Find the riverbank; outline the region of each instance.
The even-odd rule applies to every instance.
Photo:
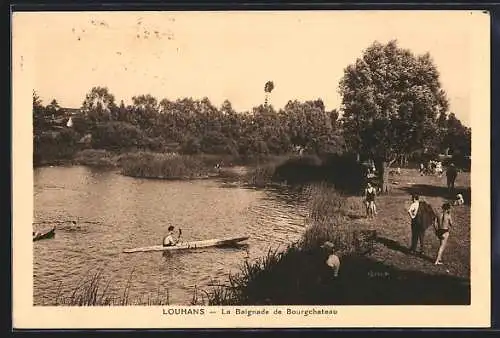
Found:
[[[193,304],[217,305],[306,304],[468,304],[470,297],[469,279],[470,273],[470,176],[460,173],[456,187],[463,193],[466,204],[452,209],[456,225],[452,231],[444,257],[445,266],[433,266],[433,259],[439,243],[432,232],[428,230],[424,256],[410,255],[407,250],[410,234],[406,211],[410,193],[417,192],[437,209],[446,198],[445,179],[432,176],[421,176],[414,170],[403,170],[401,175],[393,176],[391,194],[377,197],[378,215],[373,221],[364,218],[364,209],[361,197],[342,195],[326,183],[306,187],[302,192],[310,199],[306,220],[307,227],[301,241],[290,245],[285,251],[271,251],[261,259],[244,261],[240,271],[224,283],[217,284],[213,289],[200,290],[195,288],[193,292]],[[168,305],[170,301],[168,292],[139,298],[131,298],[125,290],[119,298],[97,297],[91,295],[106,293],[106,281],[91,277],[89,281],[76,286],[72,298],[60,299],[55,303],[70,305]],[[330,270],[325,266],[326,254],[319,246],[327,240],[331,241],[342,262],[339,278],[332,280]]]
[[[281,155],[260,155],[245,157],[240,156],[205,154],[189,155],[144,151],[122,152],[118,153],[100,149],[87,149],[77,152],[71,159],[45,163],[44,165],[62,166],[79,165],[91,167],[117,169],[122,175],[139,178],[174,180],[187,180],[217,178],[223,178],[235,181],[242,185],[258,188],[263,188],[275,186],[302,186],[314,183],[325,182],[335,185],[337,190],[351,194],[359,194],[365,186],[363,165],[348,154],[340,155],[336,154],[310,155],[285,154]]]
[[[302,241],[289,246],[284,252],[271,252],[265,257],[255,262],[245,262],[239,274],[231,277],[226,285],[220,285],[213,289],[209,298],[209,305],[281,305],[290,304],[299,305],[314,304],[377,305],[453,305],[470,304],[470,178],[468,173],[462,173],[457,180],[457,190],[465,196],[466,204],[452,209],[456,225],[452,231],[444,257],[445,265],[437,266],[432,263],[440,245],[432,230],[428,230],[423,255],[411,255],[408,250],[410,234],[406,212],[409,202],[410,193],[418,193],[437,210],[449,197],[443,184],[444,178],[432,176],[421,176],[414,170],[404,170],[402,175],[392,178],[393,192],[389,195],[377,197],[378,215],[374,220],[366,220],[360,198],[340,196],[326,185],[314,189],[308,220],[309,226]],[[340,275],[336,279],[324,262],[329,254],[319,247],[327,240],[335,244],[335,252],[341,259]]]
[[[205,154],[191,155],[184,155],[173,153],[164,153],[140,151],[118,153],[100,149],[86,149],[77,152],[72,158],[36,162],[35,167],[54,166],[66,166],[77,165],[101,168],[118,169],[124,175],[139,178],[169,179],[178,180],[223,177],[238,177],[251,185],[262,186],[270,182],[270,175],[261,175],[262,170],[273,173],[277,165],[286,161],[292,155],[262,155],[250,157]]]

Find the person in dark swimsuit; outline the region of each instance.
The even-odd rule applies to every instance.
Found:
[[[449,203],[444,203],[442,207],[442,213],[437,223],[436,231],[436,235],[440,241],[440,245],[435,263],[435,265],[441,265],[443,264],[441,260],[445,248],[448,240],[450,228],[452,227],[451,206]]]
[[[366,207],[367,217],[374,217],[377,213],[376,206],[375,202],[376,190],[372,185],[371,183],[367,183],[367,187],[365,190],[365,201]]]
[[[455,163],[451,163],[446,172],[447,182],[447,187],[449,191],[454,191],[455,187],[455,181],[457,177],[457,170],[454,164]]]

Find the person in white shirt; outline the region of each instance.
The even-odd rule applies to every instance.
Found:
[[[454,201],[454,205],[463,205],[464,203],[463,195],[459,193],[459,194],[456,195],[456,200]]]
[[[436,174],[440,177],[442,176],[443,172],[442,164],[439,160],[439,162],[437,162],[435,172],[436,170]]]
[[[418,240],[419,232],[417,221],[416,217],[417,217],[419,206],[419,196],[413,193],[412,198],[412,202],[408,210],[409,215],[411,220],[411,246],[410,251],[415,253]]]
[[[412,197],[412,202],[408,210],[409,216],[410,214],[411,219],[415,219],[416,216],[418,211],[419,203],[419,196],[415,194],[413,194]]]
[[[326,265],[330,267],[332,270],[332,274],[334,278],[338,277],[339,273],[340,265],[340,261],[339,257],[335,254],[334,250],[334,246],[332,242],[327,241],[320,247],[328,252],[328,257],[326,261],[325,260]]]

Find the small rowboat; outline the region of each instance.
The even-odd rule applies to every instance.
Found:
[[[216,239],[196,241],[186,242],[182,242],[177,244],[173,246],[167,246],[165,247],[161,245],[146,247],[142,247],[131,249],[126,249],[122,252],[127,253],[141,252],[160,251],[165,251],[188,250],[192,250],[200,248],[215,247],[219,247],[234,246],[248,239],[249,239],[249,236],[235,237]]]
[[[55,232],[56,228],[54,226],[52,229],[47,231],[43,233],[38,233],[33,236],[33,241],[35,241],[39,240],[52,238],[55,236]]]

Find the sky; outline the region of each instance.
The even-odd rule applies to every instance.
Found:
[[[264,102],[264,84],[271,79],[275,85],[269,102],[277,109],[281,108],[290,100],[308,100],[321,98],[328,109],[339,108],[342,101],[337,89],[344,69],[362,55],[363,50],[376,41],[384,43],[396,39],[401,47],[410,49],[416,54],[430,53],[440,73],[441,86],[447,93],[451,110],[465,124],[470,126],[471,78],[472,60],[471,31],[474,27],[470,12],[461,11],[447,12],[321,11],[289,12],[81,12],[27,13],[13,20],[13,33],[18,28],[24,29],[24,37],[31,39],[35,73],[34,88],[47,105],[54,97],[62,107],[80,107],[88,91],[94,86],[107,86],[118,102],[130,103],[133,95],[151,94],[159,100],[166,98],[172,100],[185,97],[201,98],[207,97],[217,106],[227,98],[237,111],[246,111]]]

